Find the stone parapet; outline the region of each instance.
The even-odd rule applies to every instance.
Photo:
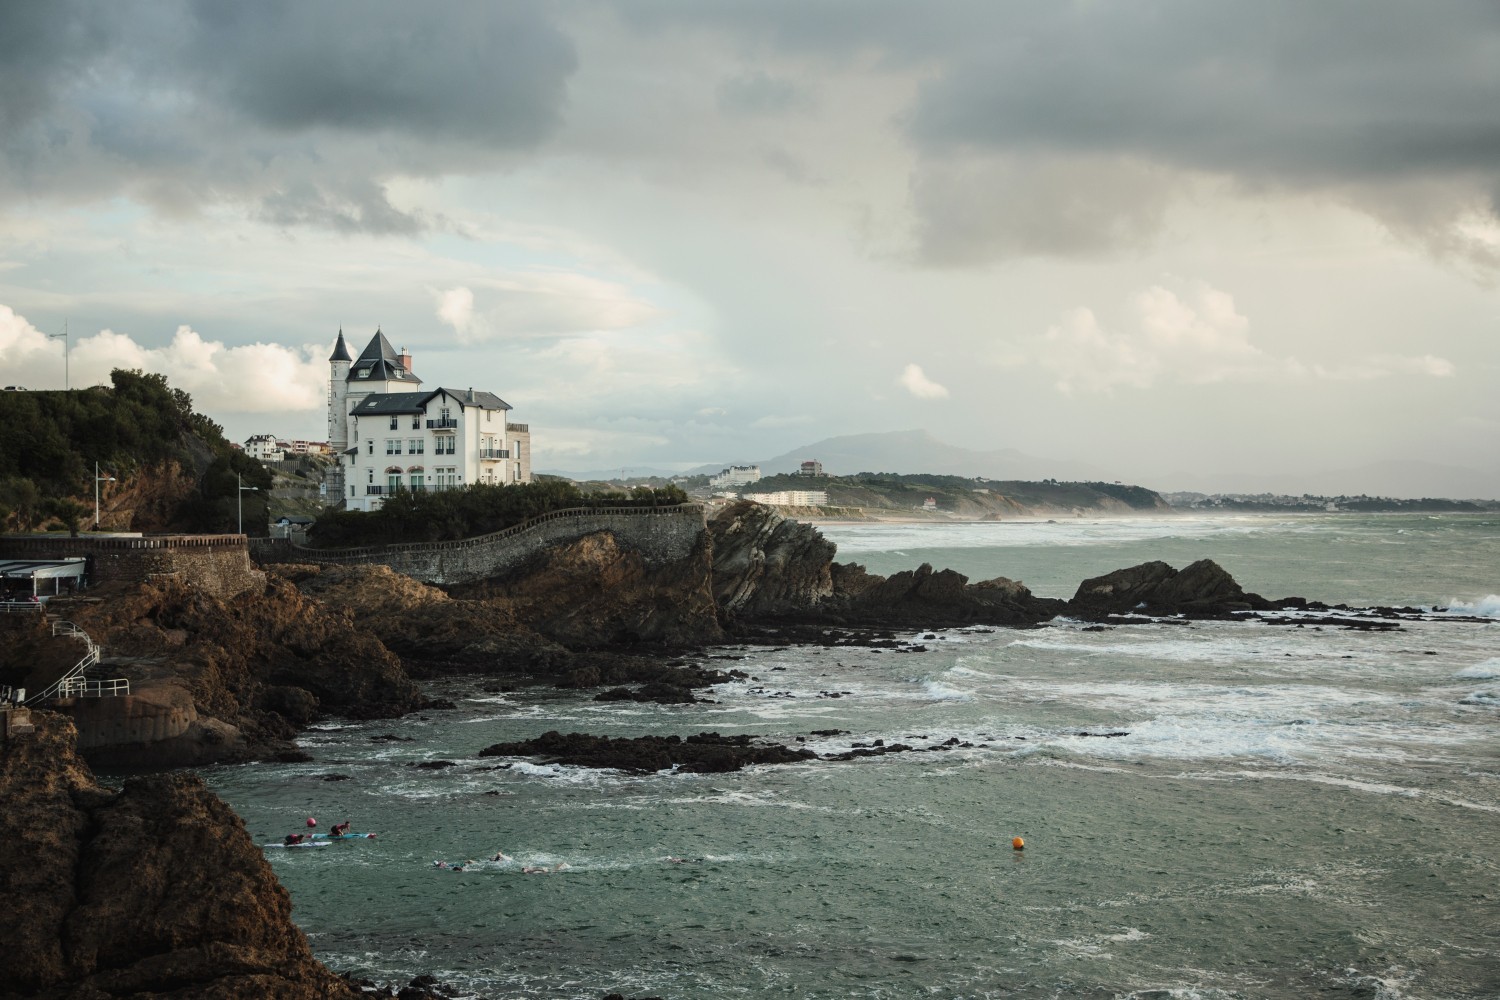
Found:
[[[647,567],[655,569],[689,556],[705,530],[704,510],[696,504],[659,507],[593,507],[568,509],[550,512],[499,532],[461,540],[330,550],[301,547],[282,540],[255,540],[254,554],[261,562],[290,562],[326,565],[383,565],[425,583],[453,585],[500,577],[546,548],[602,531],[611,532],[619,543],[640,553]]]

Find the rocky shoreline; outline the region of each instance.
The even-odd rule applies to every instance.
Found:
[[[420,681],[459,673],[501,692],[533,685],[572,690],[601,701],[692,702],[710,685],[745,676],[723,645],[812,645],[917,652],[942,628],[1035,628],[1063,614],[1103,629],[1124,622],[1254,618],[1269,625],[1391,629],[1423,611],[1381,608],[1378,617],[1293,597],[1272,601],[1244,591],[1225,570],[1205,559],[1181,570],[1153,562],[1083,581],[1071,601],[1037,598],[1019,582],[1002,578],[972,583],[959,573],[924,566],[884,578],[833,560],[834,547],[814,529],[749,503],[729,505],[708,522],[692,558],[651,572],[608,539],[591,536],[551,549],[506,578],[448,593],[381,567],[268,566],[264,588],[227,601],[169,578],[98,588],[88,598],[54,606],[107,650],[106,668],[130,678],[133,690],[114,737],[81,742],[72,719],[40,711],[35,735],[15,735],[0,748],[4,885],[11,888],[0,997],[348,997],[372,995],[376,988],[336,976],[318,963],[290,918],[290,902],[239,819],[194,776],[178,772],[131,778],[117,791],[99,784],[88,765],[119,772],[155,772],[219,762],[298,758],[297,733],[325,717],[386,718],[445,707],[424,695]],[[534,740],[490,745],[478,754],[635,771],[725,772],[756,764],[852,760],[895,753],[939,753],[963,744],[957,738],[862,744],[819,755],[806,747],[710,733],[629,739],[551,732]],[[66,665],[74,655],[34,616],[3,616],[4,668],[12,676]],[[443,995],[435,983],[378,991],[414,1000]]]

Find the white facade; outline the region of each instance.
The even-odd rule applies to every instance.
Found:
[[[251,457],[263,461],[282,461],[285,457],[285,452],[274,435],[268,434],[253,435],[246,440],[243,451]]]
[[[330,360],[329,443],[338,460],[327,479],[328,502],[340,497],[346,510],[377,510],[387,497],[400,490],[442,490],[480,483],[507,484],[531,482],[529,427],[506,420],[511,407],[491,392],[439,388],[423,392],[405,351],[397,355],[379,331],[359,358],[350,361],[341,335]]]
[[[823,490],[814,491],[783,491],[755,494],[745,494],[745,498],[762,504],[774,506],[792,506],[799,507],[826,506],[828,502],[827,492]]]
[[[725,469],[709,480],[710,488],[717,489],[746,485],[760,480],[762,476],[760,468],[754,465],[747,466],[732,466]]]

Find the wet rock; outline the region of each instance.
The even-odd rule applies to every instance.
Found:
[[[708,773],[735,771],[752,764],[785,763],[816,758],[810,751],[775,744],[754,742],[746,735],[725,736],[715,733],[702,733],[684,738],[673,736],[648,736],[631,739],[595,736],[581,733],[563,734],[552,730],[532,740],[492,745],[479,752],[481,757],[524,756],[538,758],[545,762],[623,770],[636,773],[644,773],[673,769],[685,772]]]

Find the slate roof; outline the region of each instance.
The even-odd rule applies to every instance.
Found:
[[[373,394],[360,401],[350,413],[355,416],[420,413],[434,397],[444,394],[462,406],[490,410],[511,410],[511,406],[495,394],[477,390],[454,390],[440,387],[426,392]]]
[[[330,362],[344,361],[345,362],[352,361],[348,351],[342,329],[340,329],[334,350],[329,359]]]
[[[421,385],[421,379],[403,367],[396,351],[378,329],[375,335],[361,354],[353,363],[346,378],[346,382],[386,381],[400,381],[415,385]]]

